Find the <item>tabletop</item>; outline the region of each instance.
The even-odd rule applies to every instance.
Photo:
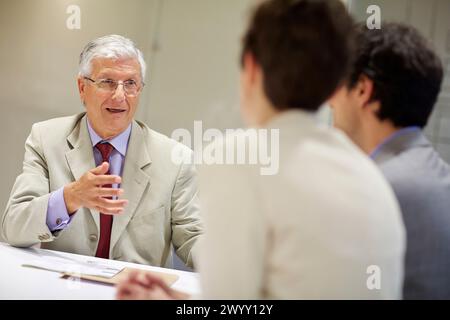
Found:
[[[4,243],[0,243],[0,299],[26,299],[71,300],[86,299],[107,300],[114,299],[116,291],[114,286],[95,282],[76,279],[69,280],[61,278],[61,274],[57,272],[25,267],[23,265],[42,258],[67,258],[72,260],[81,262],[94,261],[100,262],[114,268],[119,268],[128,267],[160,272],[171,273],[178,275],[179,277],[172,287],[175,289],[197,296],[200,292],[198,274],[179,270],[162,268],[114,260],[110,260],[93,257],[36,248],[16,248]]]

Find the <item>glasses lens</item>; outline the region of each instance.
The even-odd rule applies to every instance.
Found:
[[[136,82],[137,81],[131,80],[127,81],[126,80],[123,84],[123,88],[127,94],[132,95],[136,95],[139,91],[139,87]]]
[[[99,80],[97,83],[99,89],[110,92],[114,92],[117,88],[119,82],[109,79],[102,79],[104,80]],[[123,83],[123,89],[126,93],[128,95],[137,95],[139,92],[140,88],[136,81],[132,80],[128,80],[124,82]]]
[[[113,80],[107,79],[103,80],[100,80],[98,83],[98,87],[101,89],[108,91],[113,91],[115,90],[117,86],[117,82]]]

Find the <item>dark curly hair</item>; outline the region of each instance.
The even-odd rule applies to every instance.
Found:
[[[257,7],[243,40],[242,61],[246,53],[251,53],[262,69],[264,76],[264,90],[271,103],[278,109],[283,110],[293,108],[314,111],[329,97],[346,76],[351,61],[350,56],[352,45],[351,33],[355,24],[340,0],[270,0],[264,2]]]
[[[350,89],[354,87],[362,74],[370,78],[374,84],[374,90],[370,101],[379,101],[381,106],[377,115],[380,120],[388,119],[397,127],[418,126],[423,128],[426,124],[436,102],[441,87],[443,75],[443,69],[441,61],[429,46],[426,40],[415,28],[399,23],[384,23],[381,29],[369,30],[362,24],[357,26],[356,37],[356,53],[348,85]]]

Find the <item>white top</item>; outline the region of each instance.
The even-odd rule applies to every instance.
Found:
[[[268,127],[280,129],[280,154],[278,175],[262,176],[259,165],[205,165],[200,168],[200,197],[205,224],[206,234],[202,239],[200,256],[198,261],[203,297],[226,299],[394,299],[401,298],[405,236],[398,205],[392,190],[375,165],[340,132],[334,129],[316,127],[311,115],[298,111],[283,112]],[[228,137],[224,145],[231,143]],[[377,280],[381,281],[378,289]]]

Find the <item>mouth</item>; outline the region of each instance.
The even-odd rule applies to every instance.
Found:
[[[126,110],[127,109],[113,108],[106,108],[106,109],[108,112],[116,114],[125,112]]]

